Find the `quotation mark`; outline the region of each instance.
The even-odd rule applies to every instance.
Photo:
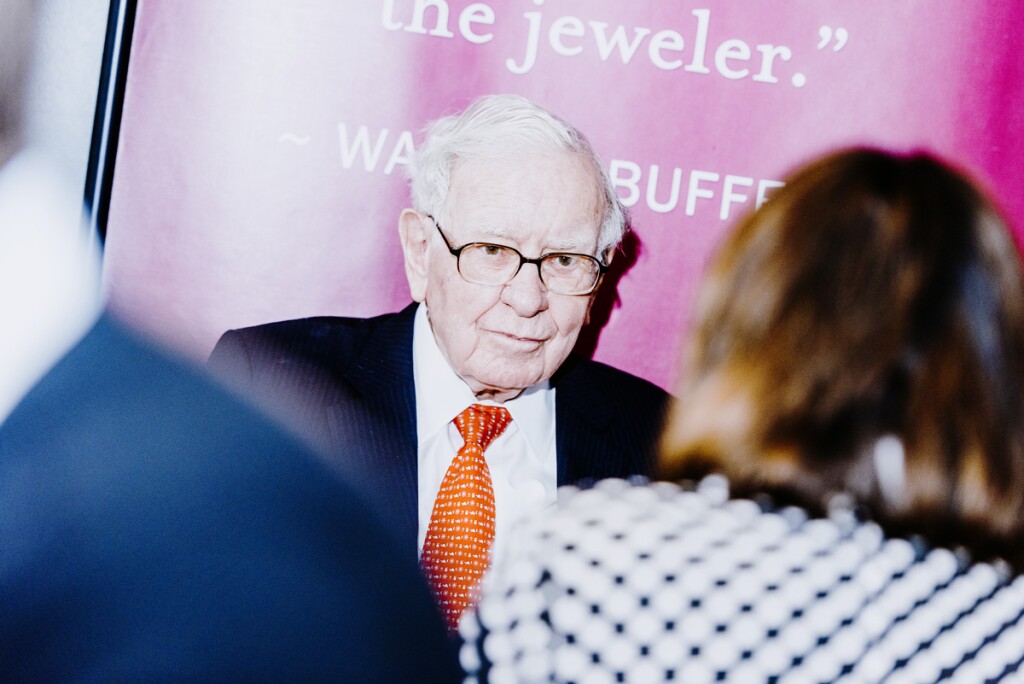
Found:
[[[819,36],[820,40],[817,44],[817,49],[822,50],[832,43],[832,51],[837,52],[844,48],[849,39],[849,34],[847,30],[841,27],[834,29],[828,25],[824,25],[819,28]],[[807,82],[806,76],[802,73],[797,73],[793,75],[791,80],[793,85],[798,88],[804,87]]]
[[[301,136],[290,132],[282,134],[279,138],[279,142],[285,142],[300,146],[304,146],[310,142],[311,138],[310,136]]]
[[[835,44],[832,49],[835,52],[840,51],[847,43],[849,36],[846,28],[838,28],[834,30],[829,26],[823,25],[819,30],[820,41],[817,45],[818,51],[824,48],[835,38]]]

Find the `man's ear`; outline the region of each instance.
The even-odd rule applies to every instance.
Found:
[[[601,283],[599,283],[598,288],[589,296],[589,300],[587,306],[587,310],[584,321],[584,325],[589,325],[591,310],[597,295],[598,289],[600,291]],[[613,258],[617,247],[613,246],[606,249],[603,254],[599,257],[604,265],[608,266],[611,262]],[[603,283],[603,274],[602,276],[602,281]]]
[[[411,209],[404,209],[401,213],[399,219],[399,232],[404,255],[404,264],[411,295],[415,302],[424,302],[427,280],[427,250],[432,233],[427,230],[427,220],[419,213]]]

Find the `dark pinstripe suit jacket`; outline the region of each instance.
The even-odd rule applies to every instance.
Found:
[[[256,395],[257,400],[269,394],[301,407],[301,420],[313,429],[333,462],[362,481],[376,500],[382,516],[389,520],[409,549],[416,550],[417,516],[417,443],[412,351],[414,304],[400,312],[367,319],[323,317],[286,321],[230,331],[223,335],[209,359],[211,369]],[[654,447],[661,429],[668,395],[653,384],[600,363],[571,356],[551,380],[556,392],[556,443],[559,485],[587,479],[651,474]]]
[[[458,664],[416,563],[388,535],[362,497],[296,441],[193,369],[171,360],[106,316],[31,392],[0,427],[0,680],[7,682],[245,682],[459,682]]]

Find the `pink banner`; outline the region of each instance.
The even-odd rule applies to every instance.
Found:
[[[1017,45],[1024,23],[1017,0],[937,3],[927,0],[774,0],[768,1],[464,0],[219,0],[139,1],[111,205],[105,268],[113,307],[197,358],[205,357],[223,330],[273,320],[324,314],[365,316],[399,309],[409,301],[397,235],[397,213],[409,204],[403,171],[427,121],[459,110],[480,94],[516,91],[583,129],[603,157],[633,215],[632,262],[599,307],[606,324],[583,341],[583,352],[670,388],[696,282],[714,244],[742,213],[764,199],[794,165],[835,147],[856,144],[929,149],[970,170],[1004,208],[1020,240],[1024,216],[1024,58]]]

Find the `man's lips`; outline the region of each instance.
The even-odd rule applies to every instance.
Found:
[[[487,332],[511,343],[526,346],[538,346],[546,342],[548,338],[544,336],[522,335],[494,330],[488,330]]]

